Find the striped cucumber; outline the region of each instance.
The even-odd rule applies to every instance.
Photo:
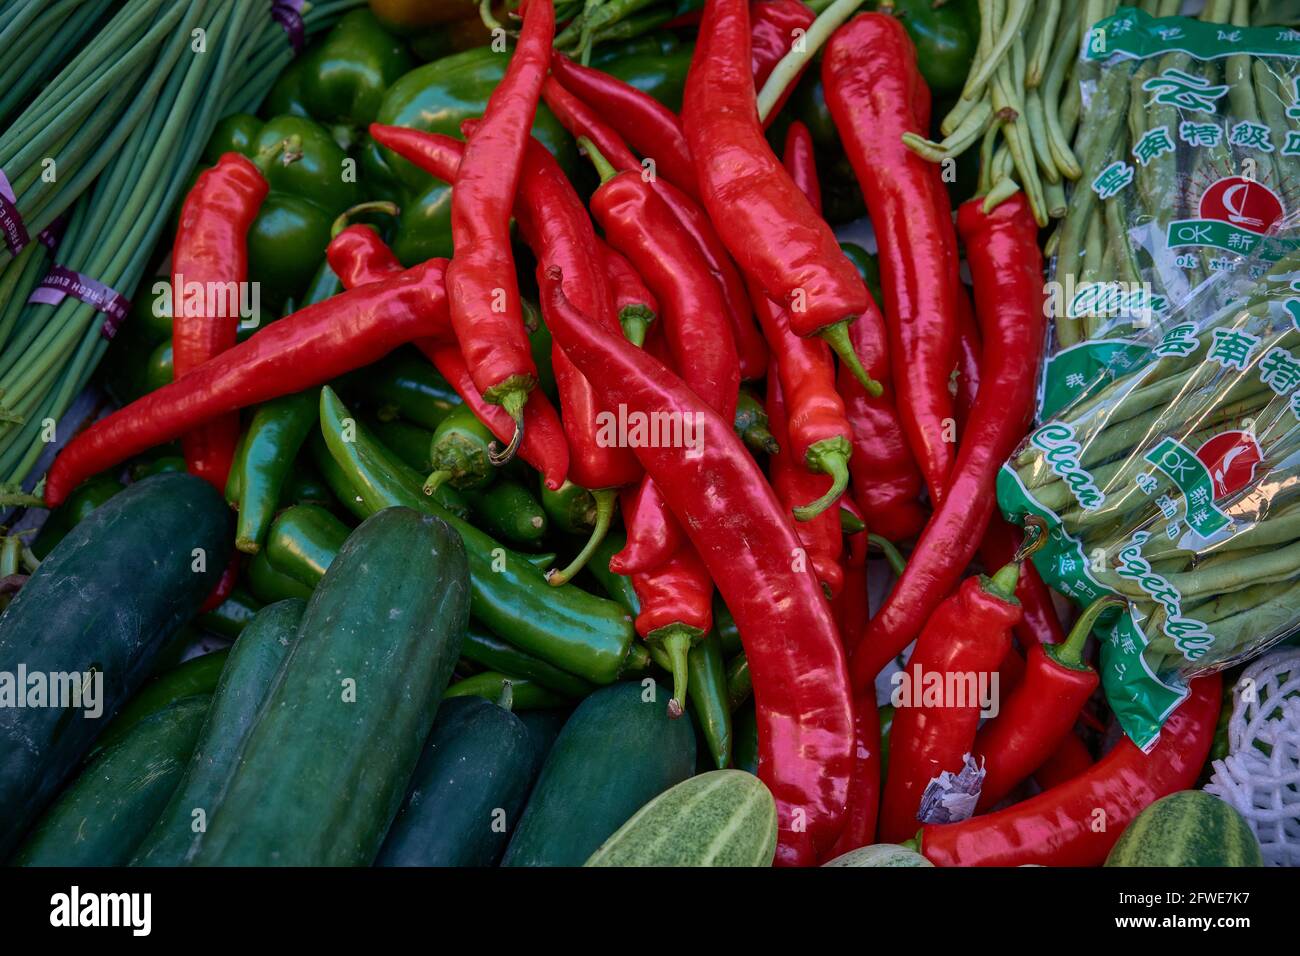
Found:
[[[776,804],[767,787],[752,774],[739,770],[715,770],[690,778],[666,791],[641,808],[594,852],[584,866],[769,867],[774,857],[777,838]]]
[[[1155,802],[1142,811],[1124,831],[1106,859],[1106,867],[1263,867],[1261,847],[1249,825],[1236,809],[1214,795],[1198,790],[1189,790],[1171,794]]]

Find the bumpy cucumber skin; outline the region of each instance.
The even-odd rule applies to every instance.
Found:
[[[776,803],[765,785],[754,776],[742,770],[717,770],[694,776],[654,798],[627,821],[584,863],[588,867],[670,866],[677,867],[768,867],[774,858],[777,839]]]
[[[185,697],[141,721],[119,741],[107,748],[70,784],[38,822],[12,862],[24,866],[125,866],[177,785],[192,753],[210,698],[206,696]]]
[[[407,800],[390,829],[375,865],[385,866],[493,866],[505,849],[510,828],[516,821],[538,767],[536,739],[517,716],[493,703],[476,696],[444,700],[411,782]]]
[[[189,474],[158,474],[128,487],[83,520],[52,550],[0,618],[0,672],[15,673],[21,663],[29,673],[85,673],[95,669],[103,674],[103,714],[97,718],[53,707],[0,707],[0,858],[7,856],[36,815],[46,806],[123,703],[142,685],[160,648],[198,609],[226,568],[231,548],[231,514],[221,495],[207,483]],[[201,571],[192,570],[199,562],[195,549],[202,549]]]
[[[281,665],[297,635],[297,630],[306,605],[301,599],[288,599],[263,607],[247,625],[231,649],[217,686],[191,759],[178,786],[136,852],[132,866],[181,866],[196,855],[207,826],[237,763],[242,744]],[[196,822],[203,822],[196,833]]]
[[[905,847],[894,844],[874,844],[850,851],[823,864],[828,867],[933,867],[932,863],[922,855]]]
[[[468,566],[460,536],[442,520],[400,507],[377,512],[352,533],[312,595],[300,625],[298,638],[282,666],[243,748],[238,766],[214,815],[194,863],[200,865],[371,865],[402,802],[460,650],[469,610]]]
[[[1105,867],[1262,867],[1263,861],[1260,845],[1249,825],[1237,810],[1216,796],[1196,789],[1174,793],[1158,800],[1142,811],[1125,830],[1105,860]]]
[[[670,695],[665,688],[654,685],[652,695],[641,682],[623,682],[596,691],[577,707],[553,745],[502,861],[502,866],[579,866],[627,819],[652,798],[692,775],[695,767],[696,743],[690,721],[669,719],[664,704]]]

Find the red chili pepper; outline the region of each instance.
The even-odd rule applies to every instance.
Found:
[[[796,503],[821,494],[827,479],[808,471],[796,456],[790,439],[787,407],[777,369],[773,366],[768,375],[765,407],[770,430],[781,450],[769,457],[769,477],[778,499],[789,510],[800,511]],[[839,561],[843,545],[843,535],[838,508],[828,508],[809,520],[796,523],[796,533],[815,574],[829,598],[834,601],[844,585],[844,573]],[[859,628],[866,619],[866,615],[856,624]]]
[[[822,493],[813,500],[805,499],[792,509],[799,521],[818,520],[841,496],[849,485],[849,460],[852,454],[852,430],[846,415],[844,403],[836,389],[834,360],[829,346],[822,340],[801,338],[790,329],[790,316],[768,297],[755,282],[750,292],[764,333],[775,356],[782,392],[789,410],[788,451],[794,453],[784,461],[801,463],[809,472],[828,475],[832,482],[800,482],[803,491],[819,488]],[[787,137],[785,165],[794,180],[816,210],[820,211],[820,195],[810,134],[802,123],[794,121]],[[838,535],[838,513],[832,511]]]
[[[635,622],[638,633],[649,644],[658,644],[669,657],[674,680],[674,692],[668,708],[671,718],[683,716],[687,691],[688,653],[712,628],[712,608],[713,582],[702,561],[689,543],[684,543],[665,564],[649,572],[632,575],[632,580],[641,608]]]
[[[983,758],[986,772],[978,807],[982,812],[997,803],[1046,761],[1070,732],[1082,708],[1099,684],[1099,675],[1083,660],[1082,651],[1099,614],[1124,603],[1120,598],[1101,598],[1083,612],[1065,642],[1054,645],[1035,645],[1027,650],[1024,677],[1010,694],[1004,694],[999,714],[983,726],[976,740],[974,754]]]
[[[433,259],[387,280],[348,291],[262,327],[256,334],[190,371],[183,379],[168,384],[98,421],[74,438],[55,460],[46,479],[45,501],[55,507],[82,481],[154,446],[175,440],[197,426],[239,409],[325,384],[333,378],[376,361],[400,345],[434,334],[446,325],[448,304],[444,284],[445,260]]]
[[[1010,564],[991,578],[967,578],[955,594],[939,604],[920,635],[904,670],[903,702],[896,707],[891,738],[890,758],[880,813],[880,838],[886,842],[899,842],[915,835],[921,796],[930,782],[944,770],[956,774],[962,769],[964,755],[972,752],[982,710],[976,687],[990,685],[989,676],[995,672],[1011,646],[1010,629],[1020,612],[1013,595],[1019,564]],[[932,690],[939,701],[929,701]]]
[[[200,607],[198,613],[203,614],[214,610],[222,604],[232,593],[242,571],[242,564],[241,553],[236,550],[231,557],[216,585]]]
[[[868,587],[868,574],[865,562],[860,563],[853,559],[843,563],[843,585],[838,594],[832,601],[832,610],[842,640],[849,635],[860,632],[862,626],[869,616]]]
[[[452,193],[451,225],[455,254],[446,274],[452,324],[476,386],[488,402],[501,405],[512,417],[516,432],[498,462],[508,461],[517,452],[524,427],[524,406],[538,376],[524,324],[510,241],[509,220],[541,88],[548,69],[554,29],[554,11],[550,0],[529,0],[520,37],[503,77],[490,96],[483,119],[465,147],[461,168]]]
[[[718,284],[696,254],[697,247],[655,189],[633,172],[616,172],[593,145],[585,145],[603,180],[591,199],[591,210],[612,246],[626,256],[656,296],[662,309],[662,328],[675,364],[696,394],[729,421],[734,420],[740,377],[738,358]]]
[[[1085,772],[1094,764],[1092,756],[1085,744],[1075,733],[1071,732],[1061,742],[1050,758],[1035,770],[1033,776],[1035,782],[1042,790],[1048,790]]]
[[[759,283],[770,298],[789,309],[793,331],[802,336],[821,334],[869,390],[878,391],[881,386],[870,380],[853,351],[846,326],[863,312],[869,299],[865,285],[838,246],[830,227],[819,217],[768,147],[758,120],[750,56],[750,27],[747,0],[707,0],[704,18],[686,84],[683,119],[703,202],[727,247],[745,275]]]
[[[658,361],[570,307],[553,274],[546,277],[546,291],[554,306],[551,333],[610,405],[623,405],[634,412],[698,424],[704,437],[698,457],[676,448],[641,446],[635,450],[645,469],[656,481],[716,583],[737,624],[752,675],[759,727],[759,774],[774,795],[778,810],[778,864],[811,865],[834,840],[843,826],[855,728],[842,652],[830,609],[812,573],[794,571],[789,557],[799,544],[792,527],[752,457],[733,433],[731,418],[720,415]]]
[[[743,379],[758,379],[765,373],[768,355],[766,344],[754,324],[754,316],[746,286],[709,217],[696,200],[660,177],[643,179],[670,209],[698,247],[697,251],[719,284],[731,324]],[[552,79],[543,89],[547,104],[571,134],[591,140],[608,163],[618,170],[642,176],[644,171],[618,133],[609,122]]]
[[[466,404],[500,441],[507,442],[515,430],[513,421],[502,407],[485,402],[474,384],[454,337],[449,316],[443,313],[441,325],[415,343],[435,365]],[[558,489],[563,483],[568,472],[569,454],[561,423],[552,406],[541,392],[536,391],[530,395],[524,411],[526,428],[519,451],[520,456],[542,474],[549,487]],[[350,226],[335,237],[327,249],[327,261],[346,289],[379,280],[400,266],[394,254],[378,235],[367,226]]]
[[[816,18],[806,5],[795,0],[765,0],[751,5],[751,63],[755,89],[761,89],[781,59],[791,51],[794,43]],[[764,125],[769,125],[779,114],[798,83],[798,76],[789,83],[769,114]]]
[[[609,569],[617,574],[628,575],[651,570],[665,564],[685,544],[685,536],[654,481],[646,475],[636,489],[625,489],[621,498],[623,519],[627,534],[627,542],[624,548],[610,558]]]
[[[627,338],[638,346],[643,345],[646,331],[658,314],[659,309],[657,301],[642,279],[625,257],[601,241],[600,246],[604,262],[606,275],[620,323]]]
[[[957,310],[957,336],[956,361],[951,380],[958,440],[960,442],[966,431],[967,420],[979,389],[982,346],[980,333],[970,298],[964,287],[959,285],[956,296]]]
[[[1153,749],[1146,755],[1126,737],[1086,772],[1009,808],[958,823],[927,825],[920,830],[920,852],[938,866],[1018,866],[1026,864],[1057,866],[1099,866],[1126,827],[1144,809],[1162,796],[1194,786],[1209,753],[1221,704],[1221,675],[1216,673],[1191,681],[1190,695],[1167,720]]]
[[[551,63],[552,75],[558,83],[592,109],[638,152],[654,159],[658,173],[693,198],[698,199],[694,170],[679,119],[670,109],[637,88],[607,73],[576,63],[559,52],[554,52]],[[588,136],[604,151],[604,146],[597,138]],[[605,156],[613,162],[613,157],[606,151]]]
[[[240,310],[232,307],[220,309],[217,315],[207,313],[211,289],[237,288],[247,281],[248,269],[246,235],[270,187],[254,164],[238,153],[227,153],[211,168],[201,173],[183,203],[173,249],[173,339],[174,373],[176,380],[236,344]],[[181,437],[188,470],[224,491],[240,432],[239,415],[227,415]]]
[[[821,863],[863,846],[874,842],[880,805],[882,743],[880,721],[873,692],[854,698],[855,727],[854,750],[854,762],[850,783],[848,812],[843,830],[830,850],[820,856]]]
[[[878,671],[919,633],[933,608],[956,584],[983,535],[992,512],[996,472],[1021,439],[1034,411],[1036,378],[1044,335],[1043,273],[1036,226],[1024,196],[1013,196],[985,215],[979,198],[962,205],[958,218],[975,287],[976,307],[984,334],[985,346],[981,385],[955,465],[949,495],[931,517],[901,576],[853,653],[852,672],[856,689],[871,686]]]
[[[824,50],[822,74],[827,104],[864,195],[877,238],[894,377],[905,434],[936,506],[944,499],[953,465],[952,435],[953,403],[948,387],[955,357],[958,270],[957,245],[939,167],[917,156],[902,143],[903,132],[926,133],[916,118],[913,105],[916,86],[925,86],[916,67],[916,51],[898,18],[883,14],[861,14],[835,32]]]

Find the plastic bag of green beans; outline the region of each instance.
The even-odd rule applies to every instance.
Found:
[[[1084,607],[1105,594],[1125,597],[1127,608],[1110,610],[1094,633],[1101,641],[1100,671],[1107,698],[1127,734],[1144,749],[1154,744],[1164,720],[1185,696],[1187,677],[1221,668],[1258,653],[1300,626],[1300,252],[1295,245],[1300,216],[1263,240],[1250,257],[1202,284],[1163,324],[1136,331],[1131,340],[1141,352],[1128,367],[1094,379],[1083,396],[1034,429],[998,475],[998,499],[1003,513],[1018,525],[1037,514],[1050,530],[1033,560],[1046,582]]]
[[[1054,319],[1048,360],[1041,386],[1040,415],[1045,419],[1073,400],[1100,373],[1129,367],[1146,352],[1144,328],[1170,326],[1201,287],[1226,270],[1267,267],[1253,251],[1270,228],[1300,207],[1300,30],[1278,25],[1261,26],[1254,5],[1240,0],[1207,0],[1201,19],[1155,16],[1124,5],[1087,31],[1075,71],[1083,106],[1073,148],[1081,173],[1071,194],[1066,214],[1050,246],[1055,254],[1049,300]]]

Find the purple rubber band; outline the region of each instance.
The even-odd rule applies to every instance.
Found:
[[[16,204],[16,196],[3,172],[0,170],[0,233],[3,233],[5,242],[11,253],[16,257],[30,243],[30,239]]]
[[[51,250],[56,250],[66,230],[68,220],[66,215],[60,215],[47,227],[38,234],[37,240]]]
[[[305,27],[302,14],[303,6],[303,0],[273,0],[271,13],[272,19],[281,25],[286,32],[296,55],[301,54],[305,44]]]
[[[69,295],[91,306],[106,316],[100,333],[107,339],[112,339],[129,312],[129,302],[113,289],[93,279],[59,265],[55,265],[28,299],[29,303],[57,306]]]

